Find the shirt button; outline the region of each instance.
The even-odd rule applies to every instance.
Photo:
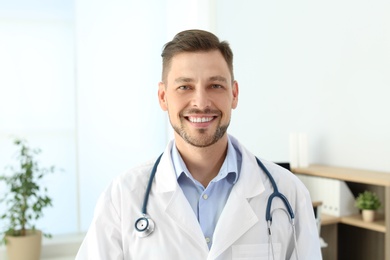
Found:
[[[209,241],[211,241],[209,237],[206,237],[205,239],[207,244],[211,242]]]
[[[205,194],[202,196],[204,200],[207,200],[208,199],[208,195],[206,194]]]

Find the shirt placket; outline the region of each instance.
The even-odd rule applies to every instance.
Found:
[[[215,183],[210,183],[208,187],[204,189],[200,196],[199,200],[198,213],[198,219],[202,230],[205,237],[205,240],[209,248],[211,247],[214,230],[213,224],[215,216],[214,215],[213,204],[211,191],[213,190]]]

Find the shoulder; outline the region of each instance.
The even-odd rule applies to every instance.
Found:
[[[279,191],[290,197],[300,198],[305,197],[309,197],[309,192],[305,186],[297,176],[290,171],[285,168],[280,166],[273,162],[257,157],[267,169],[278,187]],[[255,174],[263,173],[259,175],[264,184],[268,181],[267,175],[261,170],[257,164],[256,160],[256,156],[252,153],[236,139],[230,135],[229,137],[234,146],[242,156],[242,164],[241,171],[253,171],[258,173]],[[259,169],[258,172],[255,169]]]
[[[150,160],[141,164],[126,171],[121,173],[112,179],[101,194],[99,199],[101,202],[108,201],[115,204],[121,201],[138,197],[138,193],[143,195],[148,183],[151,171],[153,167],[155,160]]]
[[[263,163],[267,168],[274,180],[278,188],[279,192],[286,196],[292,205],[299,205],[303,207],[311,207],[311,202],[310,195],[308,190],[301,180],[293,173],[285,168],[278,165],[272,162],[262,160]]]
[[[282,187],[285,186],[292,187],[296,187],[296,189],[303,190],[301,191],[306,192],[306,188],[299,178],[293,173],[289,170],[273,162],[267,161],[263,159],[261,160],[275,180],[276,183]]]
[[[113,214],[119,217],[126,213],[139,211],[141,206],[146,188],[149,180],[150,174],[154,164],[155,160],[150,160],[124,172],[115,177],[106,187],[100,195],[97,202],[95,210],[95,214],[99,216],[105,216],[108,214]]]
[[[261,161],[271,174],[277,178],[282,178],[295,179],[299,180],[298,179],[295,174],[294,174],[289,170],[273,162],[265,160],[266,159],[260,159]]]
[[[131,191],[146,187],[148,181],[150,176],[151,171],[155,162],[155,160],[154,159],[145,162],[120,174],[113,179],[111,183],[111,186],[119,188],[120,187],[126,187],[126,191]]]

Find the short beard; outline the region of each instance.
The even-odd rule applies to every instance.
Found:
[[[223,137],[226,132],[229,125],[228,123],[227,125],[223,125],[218,127],[213,136],[209,137],[208,136],[204,136],[199,138],[194,138],[187,134],[187,133],[182,127],[172,126],[176,133],[180,135],[183,139],[184,141],[193,146],[200,148],[202,148],[210,146],[214,144]],[[197,130],[200,134],[204,134],[206,130],[202,129]]]
[[[212,136],[208,136],[205,129],[199,129],[197,130],[201,137],[194,137],[190,135],[183,126],[183,122],[188,119],[183,118],[183,111],[180,116],[181,125],[176,125],[171,124],[176,133],[182,137],[184,141],[191,145],[195,147],[202,148],[210,146],[214,144],[222,138],[225,134],[227,130],[230,123],[230,119],[226,125],[219,125],[215,132]],[[195,113],[200,114],[198,113],[206,114],[211,113],[218,114],[221,116],[221,112],[217,110],[206,109],[203,111],[196,109],[192,109],[186,112],[189,113]]]

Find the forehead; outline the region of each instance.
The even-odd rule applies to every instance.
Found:
[[[172,80],[178,77],[186,77],[190,78],[209,77],[222,76],[229,80],[231,79],[231,77],[228,65],[223,56],[219,50],[211,50],[213,51],[189,52],[184,52],[177,54],[173,56],[171,62],[170,67],[167,74],[168,79]]]

